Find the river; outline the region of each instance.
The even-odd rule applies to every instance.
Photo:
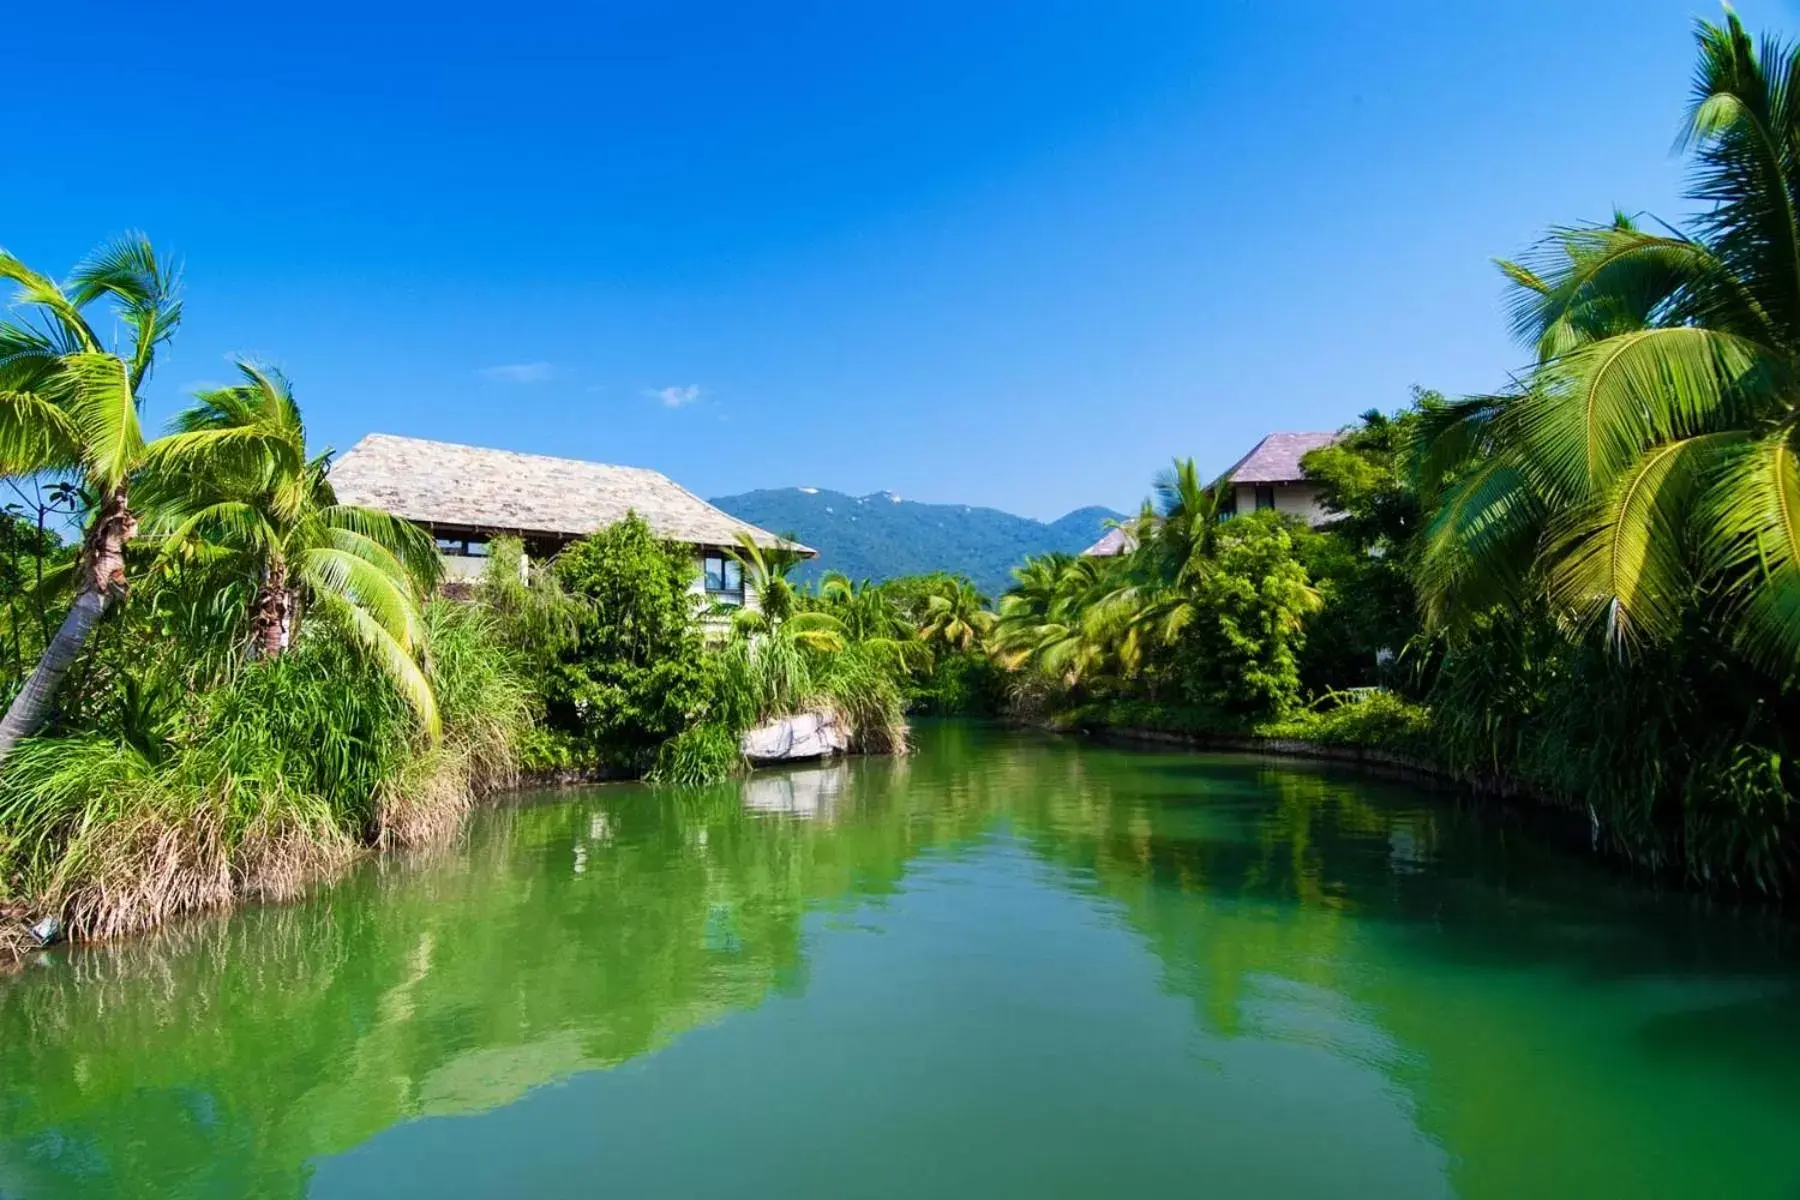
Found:
[[[1234,757],[1122,749],[948,723],[922,729],[916,755],[772,773],[701,793],[618,786],[525,795],[479,814],[459,844],[424,856],[373,861],[302,904],[185,922],[134,942],[49,955],[0,986],[0,1196],[932,1196],[1770,1196],[1800,1195],[1800,936],[1771,913],[1650,891],[1443,798],[1334,771]]]

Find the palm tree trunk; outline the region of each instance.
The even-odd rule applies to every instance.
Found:
[[[84,570],[74,603],[42,655],[40,661],[0,721],[0,760],[4,759],[19,741],[38,732],[49,719],[59,686],[112,602],[126,590],[124,545],[136,533],[136,520],[129,510],[126,492],[120,487],[105,497],[83,547]]]
[[[253,658],[272,659],[285,651],[291,642],[294,607],[293,591],[287,586],[287,570],[284,561],[276,559],[269,564],[263,581],[253,602],[250,651]]]

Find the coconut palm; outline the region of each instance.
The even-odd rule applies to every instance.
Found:
[[[1444,407],[1422,420],[1421,479],[1438,499],[1420,566],[1427,615],[1444,624],[1460,611],[1533,590],[1546,595],[1579,626],[1599,628],[1620,648],[1672,635],[1701,594],[1745,652],[1770,669],[1787,670],[1800,661],[1800,224],[1800,51],[1770,38],[1757,46],[1729,12],[1723,25],[1700,25],[1698,67],[1682,140],[1693,156],[1690,196],[1706,208],[1687,231],[1646,229],[1634,220],[1556,231],[1521,262],[1502,264],[1514,288],[1514,329],[1536,352],[1536,363],[1514,392]]]
[[[817,598],[822,608],[840,621],[851,640],[858,642],[900,643],[914,640],[916,632],[905,613],[885,588],[866,579],[854,582],[841,572],[826,572],[819,584]]]
[[[1002,597],[992,639],[998,660],[1010,669],[1031,665],[1070,685],[1103,670],[1114,647],[1112,635],[1118,631],[1107,620],[1123,607],[1104,603],[1119,590],[1117,561],[1054,553],[1031,558],[1014,571],[1015,587]]]
[[[784,545],[766,548],[759,546],[747,532],[739,531],[736,535],[737,546],[728,551],[742,566],[748,585],[758,598],[760,609],[770,622],[778,625],[794,613],[797,606],[797,592],[788,575],[801,560],[800,553]]]
[[[88,510],[70,610],[0,722],[0,757],[46,724],[59,686],[103,616],[125,589],[125,546],[137,530],[128,487],[146,449],[139,418],[140,390],[151,375],[158,349],[172,336],[181,318],[177,271],[159,259],[146,239],[132,234],[103,247],[74,270],[65,287],[34,271],[12,255],[0,249],[0,276],[16,284],[17,320],[0,322],[0,474],[59,474],[81,487]],[[107,300],[126,338],[111,349],[88,318],[89,309]]]
[[[919,631],[920,636],[925,642],[953,652],[965,652],[978,648],[993,631],[997,615],[987,609],[985,599],[967,579],[945,578],[925,600],[924,619]]]
[[[237,582],[250,597],[245,648],[249,657],[272,658],[286,651],[305,611],[314,608],[340,621],[396,684],[435,736],[438,722],[432,691],[418,662],[425,645],[419,603],[437,581],[441,566],[431,538],[416,525],[381,511],[338,503],[327,477],[329,455],[309,455],[302,414],[281,374],[240,362],[241,384],[202,393],[147,454],[142,481],[147,534],[160,539],[162,564],[197,563],[215,580]]]

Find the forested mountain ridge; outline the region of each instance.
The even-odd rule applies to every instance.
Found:
[[[883,491],[859,497],[828,490],[797,487],[759,490],[711,500],[718,508],[770,531],[789,534],[819,551],[819,558],[797,570],[796,578],[811,579],[833,569],[856,579],[880,579],[939,570],[967,575],[986,594],[997,595],[1011,584],[1010,570],[1027,556],[1055,550],[1078,552],[1098,539],[1118,513],[1100,506],[1083,507],[1047,523],[990,508],[909,501]]]

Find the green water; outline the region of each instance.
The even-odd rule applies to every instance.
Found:
[[[133,944],[52,958],[0,986],[0,1195],[7,1196],[1329,1196],[1795,1196],[1800,1193],[1800,948],[1793,928],[1767,916],[1644,891],[1410,789],[1249,760],[1102,748],[952,725],[924,730],[916,756],[769,775],[698,796],[621,786],[530,797],[478,817],[464,843],[422,859],[373,863],[306,904],[184,924]]]

